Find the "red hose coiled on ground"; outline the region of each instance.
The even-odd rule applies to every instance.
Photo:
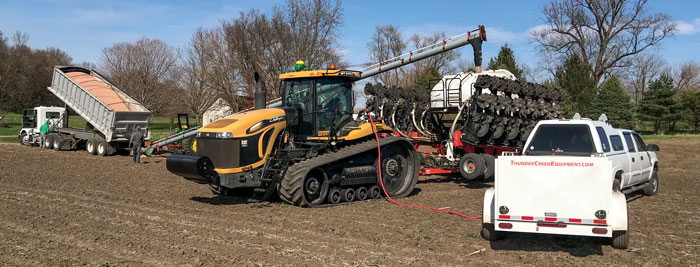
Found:
[[[397,205],[405,206],[409,207],[426,209],[443,212],[471,219],[479,219],[483,216],[471,216],[448,210],[432,207],[417,205],[408,204],[396,201],[386,192],[383,182],[381,167],[381,149],[378,135],[376,130],[376,126],[373,121],[372,117],[366,109],[366,111],[370,121],[377,145],[378,151],[378,157],[379,161],[377,165],[378,165],[378,173],[381,187],[388,200]]]

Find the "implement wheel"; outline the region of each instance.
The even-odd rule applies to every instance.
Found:
[[[462,177],[468,180],[474,180],[483,177],[484,173],[486,167],[484,158],[477,154],[468,153],[464,155],[460,160],[460,166],[459,164],[460,173]]]

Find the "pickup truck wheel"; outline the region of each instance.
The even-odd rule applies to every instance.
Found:
[[[481,235],[485,240],[492,241],[496,241],[500,239],[500,237],[496,231],[494,225],[489,223],[482,223]]]
[[[644,188],[643,191],[644,195],[648,196],[652,196],[657,194],[658,192],[658,173],[656,168],[655,168],[652,174],[652,176],[650,180]]]
[[[463,177],[468,180],[474,180],[478,178],[483,177],[485,169],[485,162],[484,158],[477,154],[473,154],[465,154],[460,160],[460,172]]]
[[[481,154],[485,161],[485,165],[484,178],[486,180],[490,180],[494,178],[495,168],[495,157],[489,154]]]

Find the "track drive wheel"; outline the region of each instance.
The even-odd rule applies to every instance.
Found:
[[[417,161],[413,159],[415,156],[408,146],[401,145],[400,143],[392,143],[382,148],[381,157],[381,167],[383,184],[387,194],[392,197],[404,197],[410,194],[414,189],[417,182],[417,174],[413,171]]]

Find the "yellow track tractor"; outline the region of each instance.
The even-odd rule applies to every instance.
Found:
[[[275,195],[285,202],[299,206],[308,207],[381,197],[383,193],[378,179],[377,165],[381,164],[383,183],[387,193],[392,197],[408,196],[414,189],[419,175],[420,158],[413,146],[407,139],[391,135],[379,139],[381,150],[381,159],[377,159],[377,142],[370,122],[353,118],[354,100],[352,86],[356,81],[468,44],[474,47],[476,66],[481,64],[481,42],[485,40],[484,27],[480,26],[477,30],[460,35],[383,62],[360,71],[328,69],[322,70],[307,69],[302,62],[297,62],[294,70],[280,75],[279,79],[282,83],[281,101],[266,108],[262,78],[255,74],[258,89],[255,96],[255,109],[231,115],[206,125],[198,130],[193,147],[194,155],[174,155],[167,158],[167,169],[173,173],[195,182],[209,185],[214,193],[227,195],[240,188],[253,188],[252,201],[266,200]],[[392,129],[380,123],[374,123],[378,133],[393,133]]]

